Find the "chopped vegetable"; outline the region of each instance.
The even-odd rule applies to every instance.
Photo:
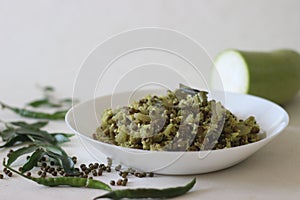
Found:
[[[149,95],[130,105],[114,109],[109,108],[103,112],[101,120],[102,124],[97,129],[94,138],[101,141],[125,147],[147,150],[186,151],[195,151],[228,148],[238,146],[258,141],[260,138],[258,134],[260,129],[256,122],[255,118],[251,116],[245,120],[239,119],[221,105],[221,103],[214,100],[208,100],[207,96],[207,92],[198,90],[182,85],[175,92],[168,91],[166,96],[153,96]]]

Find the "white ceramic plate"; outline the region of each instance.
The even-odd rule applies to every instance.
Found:
[[[140,150],[121,147],[104,143],[93,139],[92,135],[100,124],[99,121],[102,111],[107,108],[117,105],[127,105],[132,97],[132,92],[125,92],[107,96],[99,97],[95,99],[87,101],[77,105],[70,109],[66,116],[66,123],[73,131],[79,135],[83,143],[92,156],[102,161],[107,157],[111,157],[115,163],[119,163],[142,171],[150,171],[162,174],[175,174],[179,175],[188,174],[199,174],[223,169],[234,165],[247,158],[269,142],[275,137],[288,125],[289,117],[285,110],[279,106],[267,100],[257,97],[249,95],[230,93],[225,93],[225,98],[218,99],[218,94],[214,98],[221,101],[226,108],[230,110],[236,115],[241,118],[245,118],[251,115],[255,116],[262,130],[266,131],[267,137],[257,142],[237,147],[219,150],[192,152],[173,152],[151,151]],[[136,99],[150,93],[153,94],[154,91],[141,91],[134,94]],[[155,91],[160,95],[162,92]]]

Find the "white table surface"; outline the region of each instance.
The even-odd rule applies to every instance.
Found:
[[[54,85],[58,90],[58,94],[64,96],[71,96],[74,82],[81,63],[96,45],[119,32],[141,27],[163,27],[173,29],[184,33],[201,43],[212,57],[225,48],[235,48],[249,50],[272,50],[282,48],[291,48],[300,52],[299,27],[300,14],[299,9],[299,1],[295,0],[276,1],[272,0],[255,0],[247,1],[227,0],[221,2],[217,0],[205,1],[162,1],[147,1],[131,0],[115,1],[111,0],[103,1],[94,0],[88,1],[38,1],[34,0],[20,1],[2,1],[0,3],[0,100],[13,105],[21,106],[32,99],[40,97],[34,86],[37,83],[43,85]],[[231,199],[243,199],[247,200],[258,199],[265,200],[300,199],[300,133],[300,92],[299,95],[285,107],[290,116],[290,124],[277,138],[243,162],[228,169],[212,173],[197,175],[197,184],[190,193],[176,199]],[[56,199],[75,200],[90,199],[105,192],[100,190],[62,187],[56,188],[43,187],[15,175],[0,181],[0,200],[29,199]],[[130,179],[128,187],[146,186],[151,187],[170,187],[184,184],[195,176],[158,176],[153,178],[141,179],[136,178]],[[81,145],[79,139],[75,136],[72,141],[62,146],[71,155],[77,155],[80,162],[90,163],[94,161]],[[69,131],[64,122],[52,122],[45,128],[54,131]],[[22,119],[8,111],[0,111],[0,119],[6,121]],[[7,154],[7,149],[0,149],[0,161]],[[104,181],[108,181],[116,176],[102,176]],[[3,167],[0,162],[0,174]]]
[[[299,95],[285,107],[290,116],[290,124],[280,135],[252,156],[243,162],[233,167],[216,172],[205,174],[190,176],[165,176],[159,175],[153,178],[131,178],[128,187],[136,187],[140,186],[161,188],[182,185],[189,181],[195,176],[197,177],[197,183],[190,193],[177,199],[181,199],[257,199],[300,199],[300,158],[299,154],[300,150],[300,136],[299,132],[300,126],[299,122],[300,118],[300,95]],[[91,199],[96,196],[104,193],[104,191],[92,189],[74,188],[65,187],[51,188],[38,185],[15,174],[12,178],[5,177],[5,179],[0,181],[0,200],[13,199],[42,199],[46,200],[51,199],[73,199],[71,200]],[[64,149],[71,155],[77,155],[79,163],[88,163],[96,161],[86,152],[79,139],[76,135],[70,142],[63,145]],[[62,121],[58,122],[52,122],[45,128],[50,131],[69,131],[65,123]],[[0,119],[8,121],[13,120],[21,120],[21,118],[9,111],[4,111],[0,110]],[[111,179],[117,179],[119,175],[113,174],[106,174],[100,179],[107,182]],[[18,93],[6,93],[5,99],[12,99],[16,98]],[[8,149],[0,149],[0,160],[7,155]],[[19,98],[18,102],[26,102]],[[30,92],[37,97],[36,92]]]

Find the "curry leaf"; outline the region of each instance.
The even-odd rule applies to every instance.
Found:
[[[38,130],[27,128],[20,128],[16,130],[16,133],[19,135],[29,135],[38,140],[44,141],[43,140],[50,143],[55,143],[56,141],[54,137],[50,135],[47,131],[45,131],[38,129]]]
[[[46,152],[48,156],[54,159],[58,162],[61,167],[63,167],[64,171],[68,174],[74,174],[78,173],[74,168],[74,163],[72,160],[62,148],[56,145],[45,145],[44,147]]]
[[[10,139],[11,137],[15,136],[15,129],[11,127],[8,127],[8,128],[0,132],[0,134],[2,138],[3,141],[6,141]]]
[[[24,147],[10,153],[9,159],[8,160],[7,165],[10,165],[17,159],[21,156],[25,154],[31,153],[32,152],[38,149],[38,146],[33,145],[29,145],[31,146]]]
[[[13,123],[13,125],[25,128],[35,129],[39,129],[47,125],[48,123],[48,121],[40,121],[30,124],[26,122],[22,121],[18,121],[16,122],[11,122],[12,125]]]
[[[39,160],[45,155],[45,151],[41,149],[37,149],[30,157],[27,162],[23,165],[22,169],[22,173],[26,172],[30,170],[35,166],[36,166]]]
[[[26,142],[31,141],[30,138],[29,138],[25,135],[16,135],[16,136],[11,138],[8,140],[7,141],[4,145],[0,146],[0,148],[7,147],[11,147],[15,145],[16,144],[22,143]]]

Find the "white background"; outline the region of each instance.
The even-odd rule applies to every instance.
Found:
[[[193,38],[204,46],[211,57],[215,57],[217,53],[227,48],[235,48],[249,50],[271,50],[281,48],[292,48],[300,51],[300,11],[300,2],[296,0],[225,0],[221,1],[215,0],[197,0],[177,1],[153,0],[149,1],[141,0],[132,1],[122,0],[93,1],[77,0],[49,0],[35,1],[31,0],[23,1],[0,0],[0,64],[1,82],[0,87],[1,99],[14,103],[20,103],[25,99],[30,99],[28,92],[37,83],[42,85],[49,84],[58,86],[62,93],[71,94],[74,81],[81,64],[93,48],[109,37],[120,32],[141,27],[162,27],[177,30]],[[18,93],[13,97],[8,94],[13,93]]]
[[[72,94],[73,85],[82,62],[93,48],[112,35],[135,28],[144,27],[160,27],[173,29],[181,32],[193,38],[204,46],[211,57],[215,57],[217,53],[227,48],[235,48],[249,50],[271,50],[281,48],[290,48],[300,51],[300,0],[294,0],[201,0],[163,1],[153,0],[149,1],[139,0],[134,1],[120,0],[95,1],[75,0],[28,0],[24,1],[0,0],[0,100],[15,105],[22,105],[32,99],[38,97],[39,93],[35,88],[35,84],[55,86],[58,90],[59,95],[68,96]],[[300,96],[298,95],[286,108],[291,118],[290,124],[286,131],[267,146],[246,161],[235,167],[219,172],[198,176],[196,191],[185,198],[193,199],[202,197],[207,199],[299,199],[300,191],[299,128]],[[0,183],[0,199],[36,199],[40,198],[49,199],[90,199],[100,193],[95,190],[67,189],[63,188],[51,189],[44,187],[40,187],[23,179],[15,178]],[[160,183],[141,180],[142,184],[166,186],[185,183],[191,177],[162,177],[155,179]],[[67,152],[75,153],[88,161],[89,157],[85,155],[76,137],[73,142],[66,145]],[[50,124],[50,129],[69,131],[63,122]],[[13,113],[0,111],[0,119],[18,119]],[[1,149],[1,157],[6,153]]]

